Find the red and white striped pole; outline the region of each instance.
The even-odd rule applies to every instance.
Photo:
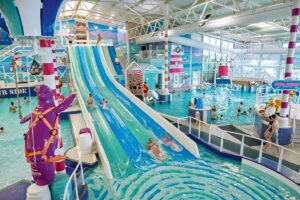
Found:
[[[56,41],[52,40],[52,52],[53,56],[54,72],[55,80],[56,84],[55,99],[58,100],[60,96],[59,80],[57,65],[56,55],[55,42]]]
[[[46,38],[42,38],[41,37],[40,42],[41,59],[43,74],[43,78],[44,84],[48,86],[53,92],[53,93],[55,97],[56,90],[56,86],[54,72],[54,67],[52,53],[51,43],[51,39]]]
[[[41,39],[40,40],[40,44],[41,58],[43,74],[43,80],[45,85],[46,85],[53,90],[53,97],[56,103],[56,82],[55,78],[54,59],[53,54],[51,46],[52,46],[52,40],[47,38],[48,39],[43,38]],[[57,172],[64,171],[65,169],[65,161],[55,162],[56,170]],[[61,155],[63,152],[63,148],[61,145],[60,150]],[[61,134],[60,132],[60,136],[61,138]]]
[[[168,83],[169,79],[168,72],[168,66],[169,58],[168,53],[169,55],[168,48],[168,33],[166,30],[164,34],[164,40],[165,38],[164,43],[164,67],[165,81],[164,90],[167,94],[168,92]]]
[[[300,12],[300,0],[294,0],[293,2],[293,6],[291,20],[290,33],[288,47],[288,51],[287,55],[285,72],[284,79],[288,80],[292,78],[292,72],[294,60],[294,53],[296,45],[296,40],[298,29],[299,18]],[[282,96],[281,108],[280,113],[280,117],[288,119],[289,111],[289,92],[288,90],[284,90]],[[285,125],[289,124],[288,123],[288,120],[284,120],[286,121]]]

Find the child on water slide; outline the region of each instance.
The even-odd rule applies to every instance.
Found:
[[[166,158],[166,156],[161,152],[157,143],[155,142],[154,142],[150,137],[147,145],[151,153],[159,160],[165,160]]]

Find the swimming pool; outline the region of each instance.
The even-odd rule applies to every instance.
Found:
[[[3,126],[6,130],[2,133],[0,133],[0,170],[1,174],[0,183],[0,189],[12,184],[22,179],[31,179],[31,172],[29,164],[26,162],[24,154],[24,138],[23,134],[26,133],[28,123],[23,125],[19,124],[18,113],[12,113],[8,112],[10,104],[10,102],[15,102],[16,105],[16,99],[12,98],[6,99],[0,99],[0,126]],[[61,120],[61,125],[64,147],[65,151],[73,145],[73,139],[71,133],[71,126],[69,120]],[[23,117],[30,113],[31,110],[36,106],[37,102],[35,97],[31,97],[31,104],[32,108],[30,109],[30,104],[26,104],[21,102]]]
[[[228,88],[216,88],[215,90],[211,89],[205,91],[200,90],[189,92],[177,92],[172,94],[172,103],[154,104],[149,105],[155,110],[162,113],[178,117],[184,117],[188,115],[188,106],[189,102],[192,97],[202,97],[204,91],[205,93],[205,98],[203,98],[204,104],[206,106],[216,106],[218,116],[223,115],[225,120],[217,120],[213,123],[224,124],[251,124],[253,119],[253,115],[248,112],[247,115],[242,115],[237,118],[237,108],[240,102],[243,102],[244,105],[242,111],[246,111],[255,104],[256,100],[256,93],[245,92],[237,91],[232,91],[231,97]]]
[[[245,171],[239,162],[235,162],[218,156],[212,153],[204,147],[198,146],[202,157],[198,159],[187,160],[183,162],[171,161],[167,163],[161,163],[150,166],[144,172],[137,172],[126,177],[126,171],[123,177],[108,181],[103,178],[103,171],[100,166],[86,174],[86,181],[89,187],[89,199],[93,200],[100,199],[225,199],[241,199],[245,200],[262,199],[299,199],[300,197],[298,193],[285,185],[280,181],[254,169]]]

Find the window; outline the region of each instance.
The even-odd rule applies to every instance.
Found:
[[[228,48],[228,42],[227,41],[223,41],[222,44],[222,48]]]
[[[232,42],[228,42],[228,49],[233,49],[234,45]]]
[[[207,36],[203,36],[203,42],[205,43],[209,43],[209,37]]]
[[[216,43],[216,39],[211,37],[210,39],[210,43],[211,45],[215,45]]]
[[[216,46],[220,47],[220,45],[221,41],[218,39],[216,39]]]

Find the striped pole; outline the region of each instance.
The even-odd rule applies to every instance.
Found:
[[[40,38],[40,49],[42,56],[41,54],[41,59],[43,74],[43,78],[44,84],[48,86],[53,91],[54,96],[56,92],[56,86],[54,74],[54,66],[53,61],[51,44],[51,40],[49,39],[42,38],[41,40]]]
[[[287,55],[285,72],[284,79],[288,80],[292,78],[292,72],[294,60],[294,52],[296,45],[296,40],[298,29],[299,18],[300,12],[300,0],[294,0],[293,2],[293,6],[291,20],[290,33],[288,47],[288,51]],[[289,92],[288,90],[284,90],[282,94],[282,99],[281,106],[280,117],[284,118],[288,118],[289,112]]]
[[[168,72],[169,74],[168,69],[168,60],[169,62],[168,56],[169,52],[168,51],[168,32],[166,29],[164,36],[165,41],[164,42],[164,62],[165,60],[164,64],[165,78],[165,83],[164,88],[166,93],[168,93],[168,83],[169,79]]]
[[[59,83],[59,79],[57,65],[56,54],[55,45],[55,41],[53,40],[51,41],[52,45],[52,52],[53,56],[54,72],[55,81],[56,85],[55,98],[57,101],[60,95]]]

